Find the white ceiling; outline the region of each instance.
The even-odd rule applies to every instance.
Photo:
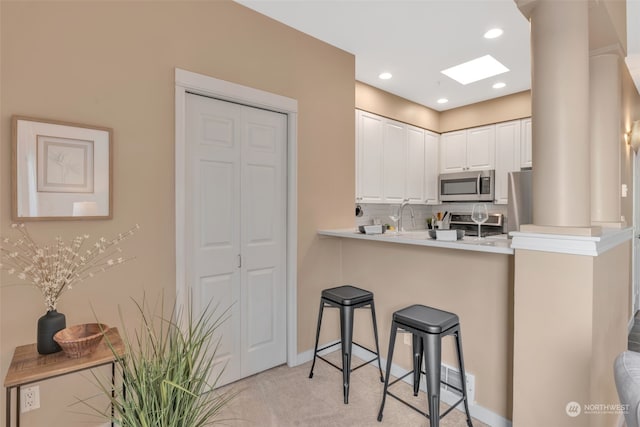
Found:
[[[517,8],[514,0],[247,0],[235,1],[285,24],[355,55],[356,61],[356,80],[363,82],[439,111],[449,109],[530,89],[529,23]],[[491,55],[511,70],[507,73],[466,85],[459,84],[439,71],[487,54]],[[487,40],[482,35],[494,26],[504,29],[504,34],[497,39]],[[394,78],[384,81],[377,76],[384,71],[392,72]],[[492,85],[499,81],[507,83],[504,89],[493,89]],[[448,104],[438,104],[436,100],[443,97],[449,99]]]

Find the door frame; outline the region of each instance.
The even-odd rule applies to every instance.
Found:
[[[630,328],[633,324],[633,321],[636,313],[640,308],[640,254],[636,248],[638,239],[640,235],[640,155],[632,150],[633,160],[632,164],[633,168],[633,195],[633,200],[632,204],[633,210],[632,226],[633,228],[632,251],[632,309],[630,323]]]
[[[186,255],[192,243],[187,237],[185,228],[186,214],[186,93],[192,93],[253,107],[265,109],[287,115],[287,142],[286,229],[286,264],[285,268],[286,282],[286,324],[287,362],[288,366],[297,366],[297,116],[298,106],[297,100],[178,68],[175,68],[175,219],[176,257],[176,303],[183,308],[187,306],[190,287],[187,282]]]

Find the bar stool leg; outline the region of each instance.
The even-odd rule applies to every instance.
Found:
[[[344,404],[348,404],[349,390],[350,370],[352,351],[353,323],[354,312],[352,307],[346,306],[340,308],[341,339],[342,357],[343,363],[342,365],[343,379]]]
[[[418,396],[421,374],[422,363],[423,357],[423,343],[422,338],[415,334],[412,334],[413,363],[413,386],[414,396]]]
[[[387,355],[387,363],[386,370],[384,380],[383,396],[377,420],[381,423],[383,416],[383,411],[386,399],[388,386],[389,382],[390,371],[392,363],[394,348],[396,338],[397,326],[395,322],[392,322],[390,334],[389,347]]]
[[[384,378],[381,366],[380,354],[378,336],[377,324],[375,312],[375,306],[373,300],[371,302],[371,309],[373,328],[376,348],[378,364],[379,365],[380,379],[381,382],[384,382]]]
[[[466,386],[466,376],[464,368],[460,328],[459,327],[455,334],[456,345],[457,351],[459,368],[461,375],[461,382],[464,399],[464,405],[467,418],[467,423],[468,427],[473,427],[470,414],[469,407],[467,391]]]
[[[428,397],[428,402],[430,423],[430,427],[438,427],[440,419],[439,404],[440,406],[440,386],[441,364],[441,338],[439,334],[433,334],[425,333],[422,338],[427,341],[424,344],[426,361],[427,365],[426,373]]]
[[[314,355],[312,364],[309,376],[310,379],[313,378],[313,372],[316,360],[317,353],[318,349],[319,338],[321,327],[322,318],[323,316],[324,302],[321,298],[318,317],[316,336],[314,351]]]

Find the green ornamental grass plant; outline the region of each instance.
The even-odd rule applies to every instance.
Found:
[[[141,318],[140,325],[131,337],[125,329],[122,337],[126,350],[126,356],[117,358],[116,365],[126,391],[126,397],[120,387],[113,388],[111,381],[96,377],[98,385],[113,407],[115,424],[124,427],[194,427],[209,426],[222,421],[219,417],[221,410],[238,393],[231,391],[221,393],[214,390],[224,368],[213,362],[221,339],[213,336],[228,316],[228,309],[218,314],[218,306],[213,310],[205,309],[202,315],[194,316],[191,306],[184,317],[175,307],[169,319],[156,314],[157,309],[151,310],[144,298],[141,304],[134,301]],[[110,407],[101,409],[84,402],[107,419],[112,420]],[[122,313],[120,309],[121,322],[124,326]],[[164,314],[162,302],[159,309]]]

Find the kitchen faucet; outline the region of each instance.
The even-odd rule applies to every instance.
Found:
[[[409,203],[409,199],[407,198],[408,199],[404,199],[399,209],[399,211],[398,216],[399,214],[398,223],[398,230],[401,231],[405,231],[403,225],[402,226],[403,211],[406,206],[408,206],[410,210],[410,214],[413,228],[415,229],[415,221],[414,212],[412,207]]]

